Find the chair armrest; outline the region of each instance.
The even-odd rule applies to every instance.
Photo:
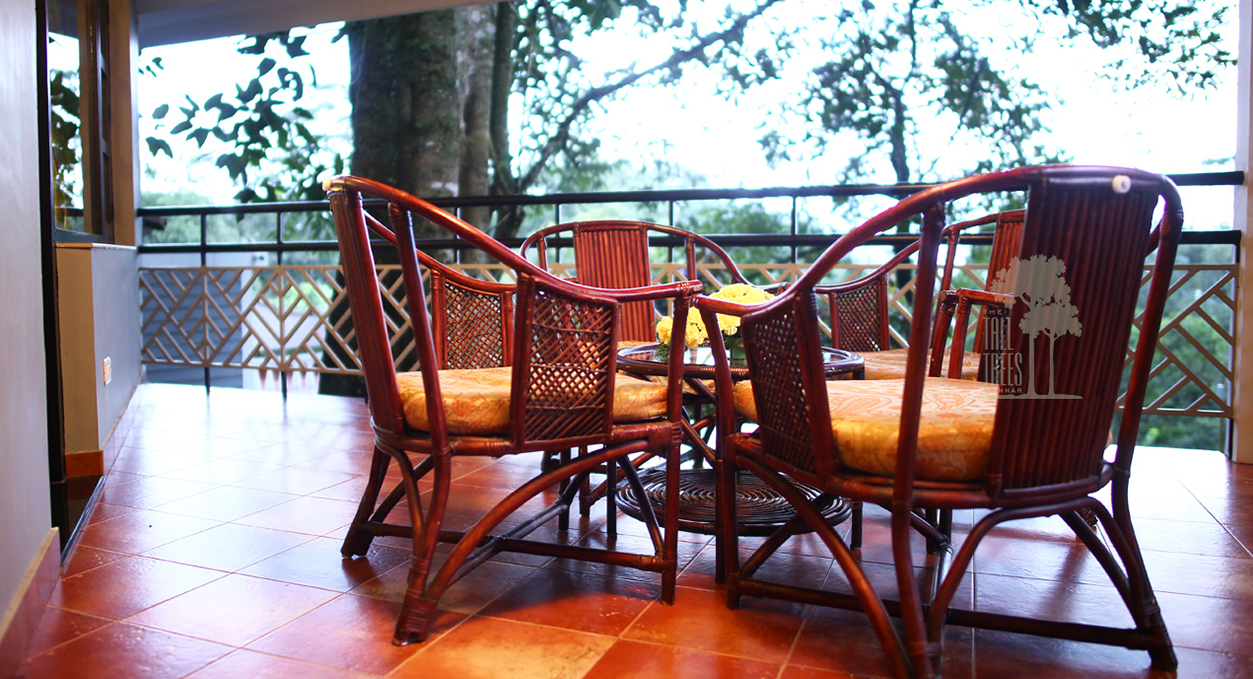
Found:
[[[937,377],[940,373],[940,364],[944,351],[948,325],[951,319],[953,326],[953,342],[949,357],[949,367],[947,377],[960,379],[962,375],[965,339],[968,327],[971,308],[976,305],[995,307],[1000,306],[1008,310],[1015,300],[1012,294],[965,288],[941,291],[932,351],[930,374]]]

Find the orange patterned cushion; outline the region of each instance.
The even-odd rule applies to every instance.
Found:
[[[985,474],[997,403],[998,387],[994,384],[944,378],[929,378],[925,384],[921,412],[916,471],[917,478],[950,481],[979,480]],[[895,470],[903,379],[869,381],[827,381],[827,388],[831,420],[837,450],[843,464],[862,472],[891,476]],[[756,422],[756,410],[750,381],[735,384],[734,401],[738,414]]]
[[[450,434],[465,435],[497,435],[506,433],[508,428],[512,371],[510,367],[458,370],[442,370],[439,374],[447,427]],[[666,415],[666,386],[620,374],[615,377],[614,422],[630,422],[661,418]],[[416,429],[429,431],[425,394],[420,372],[397,373],[397,380],[407,423]]]
[[[859,354],[865,359],[865,380],[904,379],[908,352],[907,348],[872,352],[863,352]],[[977,378],[980,359],[978,353],[967,352],[963,355],[962,366],[962,379],[973,380]],[[948,356],[943,361],[942,374],[946,374],[948,370]]]

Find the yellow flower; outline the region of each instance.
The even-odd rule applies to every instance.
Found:
[[[673,319],[668,316],[663,318],[656,324],[656,332],[660,343],[668,345],[671,339],[673,324]]]
[[[753,304],[773,299],[774,295],[753,286],[739,283],[727,285],[709,296],[713,298],[745,304]],[[707,330],[698,311],[694,309],[689,312],[684,337],[684,343],[691,348],[707,343],[709,338]],[[717,319],[720,332],[725,335],[734,335],[739,331],[740,317],[718,314]],[[673,318],[666,316],[658,322],[656,328],[659,341],[664,344],[670,343],[673,330]]]

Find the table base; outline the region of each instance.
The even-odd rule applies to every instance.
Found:
[[[786,500],[756,476],[748,473],[741,473],[737,483],[737,504],[738,534],[744,536],[768,536],[794,516],[794,512]],[[716,473],[711,469],[684,469],[680,471],[679,526],[681,530],[706,534],[714,534],[715,521]],[[664,469],[654,469],[640,475],[640,480],[649,503],[660,521],[665,509],[666,477]],[[851,502],[839,497],[823,500],[817,508],[830,524],[834,525],[847,519],[852,510]],[[630,486],[622,482],[617,491],[617,500],[620,509],[629,516],[639,518],[641,506]],[[820,490],[807,485],[793,482],[796,488],[809,499],[813,500],[823,495]],[[806,526],[797,533],[810,532]]]

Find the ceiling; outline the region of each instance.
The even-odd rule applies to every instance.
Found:
[[[136,0],[140,48],[235,35],[262,33],[335,21],[375,18],[473,4],[483,0],[357,0],[351,3],[340,0]]]

